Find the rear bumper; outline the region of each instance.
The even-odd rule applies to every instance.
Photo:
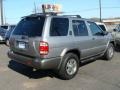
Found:
[[[61,62],[61,58],[60,57],[56,58],[45,59],[35,58],[28,57],[11,52],[13,51],[8,51],[8,57],[17,62],[31,67],[38,69],[58,69]]]

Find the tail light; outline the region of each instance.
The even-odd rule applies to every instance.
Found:
[[[40,55],[47,55],[49,52],[49,46],[47,42],[41,41],[40,42],[39,49]]]

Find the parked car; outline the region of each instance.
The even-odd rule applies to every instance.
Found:
[[[6,33],[5,36],[5,42],[8,47],[9,45],[9,39],[13,30],[14,30],[15,26],[16,25],[12,26],[11,27]]]
[[[0,27],[8,31],[10,29],[15,27],[17,25],[1,25]]]
[[[119,23],[113,31],[115,32],[112,33],[115,39],[116,44],[119,46],[120,46],[120,25]]]
[[[4,43],[5,42],[5,38],[6,30],[2,28],[0,28],[0,43]]]
[[[115,47],[116,45],[114,35],[114,34],[110,29],[109,31],[107,27],[104,23],[100,22],[96,22],[96,23],[104,32],[108,32],[109,38],[110,36],[113,42],[114,40]]]
[[[107,60],[111,60],[114,54],[114,43],[108,33],[103,32],[100,27],[93,22],[89,20],[78,17],[67,16],[63,15],[64,16],[38,14],[34,14],[25,17],[21,20],[14,30],[10,38],[10,51],[8,51],[8,57],[15,61],[37,69],[51,69],[56,70],[59,76],[63,79],[67,80],[71,79],[77,74],[79,67],[80,63],[82,63],[88,61],[92,59],[95,59],[99,57],[103,57]]]
[[[104,31],[105,31],[109,32],[105,24],[101,22],[96,22],[97,25]]]

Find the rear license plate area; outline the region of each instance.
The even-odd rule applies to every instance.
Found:
[[[26,43],[24,42],[18,41],[17,43],[17,47],[20,49],[26,49]]]

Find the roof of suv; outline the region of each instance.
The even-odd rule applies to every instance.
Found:
[[[48,14],[50,13],[45,14],[41,13],[35,13],[37,14],[33,14],[26,16],[22,17],[24,18],[29,17],[38,17],[42,16],[49,17],[53,17],[66,18],[71,18],[85,20],[90,21],[90,20],[83,18],[79,15],[57,15],[56,13],[52,13]]]

